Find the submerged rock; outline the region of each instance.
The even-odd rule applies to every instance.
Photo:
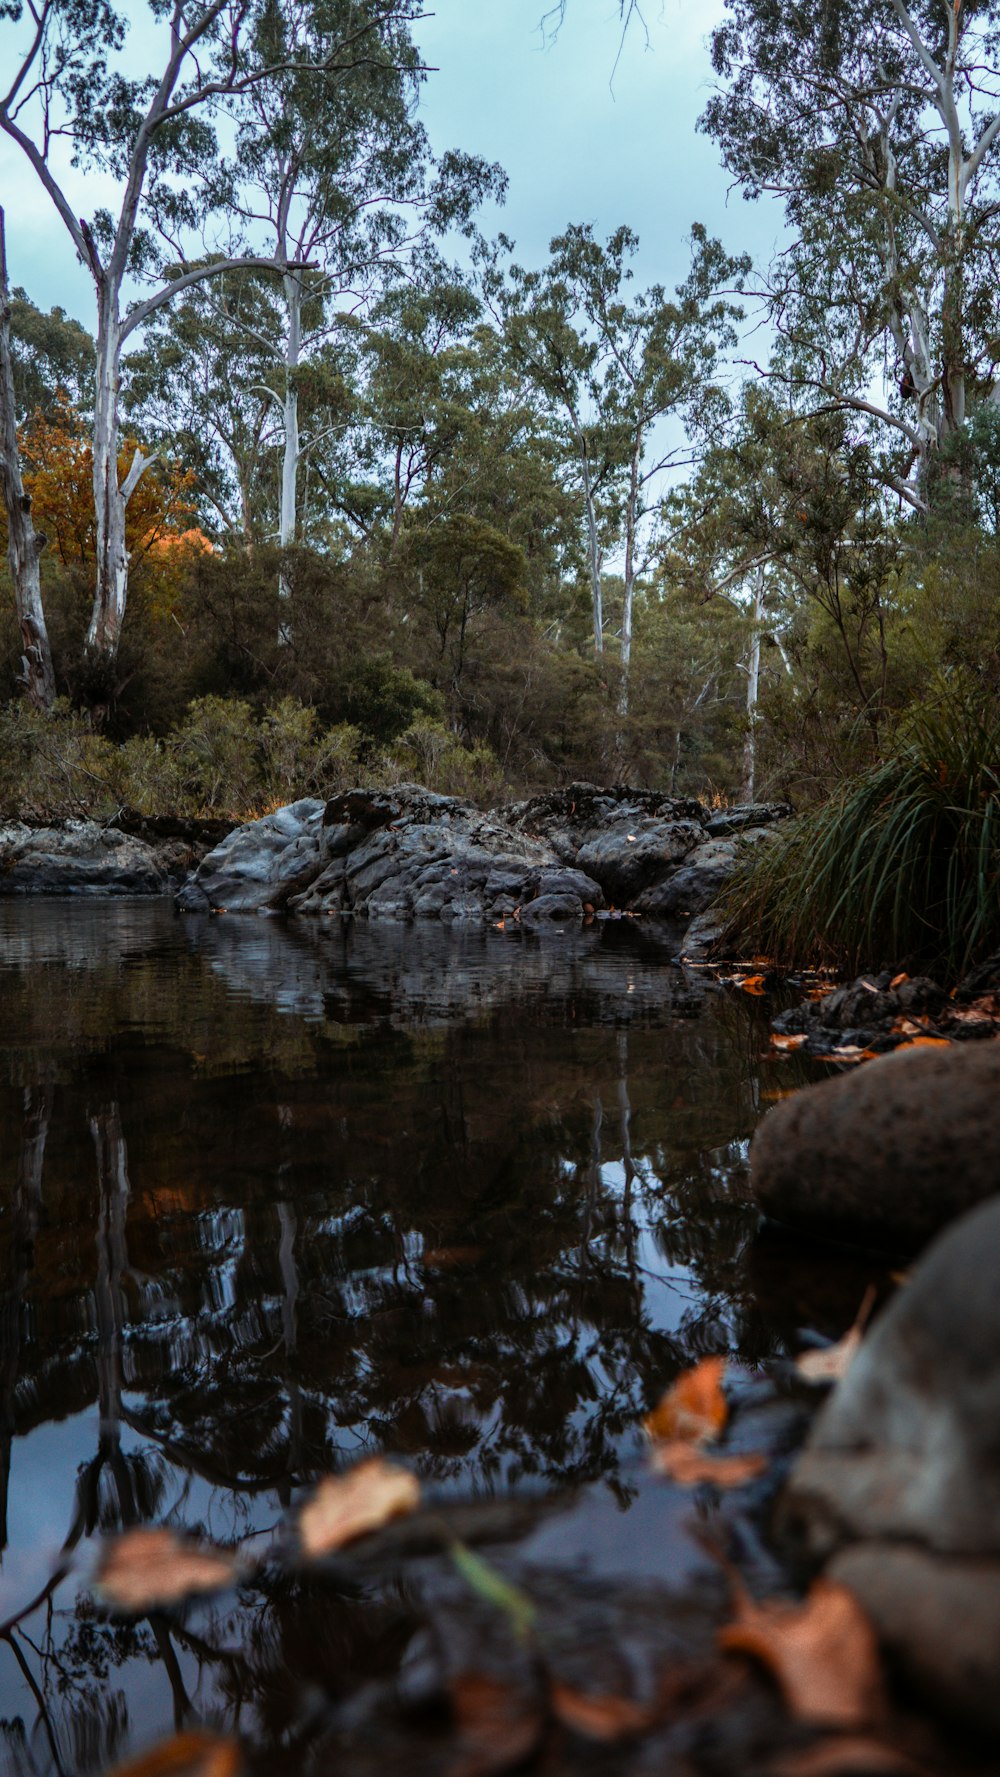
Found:
[[[0,828],[0,894],[152,896],[166,893],[170,886],[167,871],[157,850],[145,841],[92,821],[68,821],[49,827],[32,827],[18,822]]]
[[[827,1571],[855,1591],[905,1675],[949,1710],[991,1728],[1000,1726],[1000,1491],[1000,1198],[971,1211],[939,1237],[863,1343],[850,1369],[819,1416],[787,1488],[782,1515],[814,1556],[833,1560]],[[979,1051],[958,1057],[965,1067],[985,1056]],[[868,1070],[903,1069],[904,1058]],[[914,1081],[923,1072],[909,1065]]]
[[[768,1112],[758,1128],[750,1148],[751,1188],[761,1209],[777,1221],[797,1228],[894,1248],[918,1247],[954,1217],[1000,1190],[1000,1144],[997,1139],[997,1108],[1000,1103],[1000,1043],[988,1042],[969,1047],[911,1048],[870,1062],[856,1072],[803,1089]]]

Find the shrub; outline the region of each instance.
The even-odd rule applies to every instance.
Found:
[[[786,966],[830,962],[854,969],[901,961],[958,972],[1000,945],[1000,711],[978,691],[967,686],[946,687],[935,704],[916,710],[905,723],[891,756],[849,782],[829,802],[750,857],[733,880],[723,902],[728,940],[768,951]]]

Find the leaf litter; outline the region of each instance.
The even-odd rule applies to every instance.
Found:
[[[650,1464],[654,1471],[685,1487],[708,1481],[721,1489],[739,1487],[760,1476],[768,1466],[768,1458],[758,1453],[719,1453],[705,1447],[716,1442],[728,1423],[729,1409],[722,1385],[727,1359],[717,1356],[704,1359],[679,1377],[643,1422],[651,1443]]]

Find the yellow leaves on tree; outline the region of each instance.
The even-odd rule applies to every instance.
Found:
[[[25,485],[32,498],[35,527],[47,537],[49,549],[64,567],[80,567],[90,572],[96,565],[96,526],[93,485],[93,453],[85,422],[64,395],[58,396],[52,418],[37,411],[24,428],[20,440]],[[189,496],[194,477],[157,462],[142,476],[129,502],[126,517],[126,542],[134,565],[148,558],[159,572],[166,563],[161,545],[180,537],[194,509]],[[137,442],[126,439],[119,459],[119,474],[123,479],[131,464]]]

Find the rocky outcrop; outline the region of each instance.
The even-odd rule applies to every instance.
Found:
[[[914,1248],[924,1243],[954,1217],[1000,1190],[1000,1145],[997,1140],[997,1108],[1000,1103],[1000,1043],[990,1042],[968,1047],[913,1047],[873,1061],[854,1072],[804,1089],[771,1109],[758,1127],[750,1148],[751,1188],[760,1207],[775,1220],[792,1227],[892,1248]]]
[[[33,827],[18,822],[0,828],[0,895],[82,895],[151,896],[166,893],[170,886],[167,866],[160,850],[140,839],[92,821],[66,821],[50,827]]]
[[[849,1371],[818,1418],[788,1487],[782,1514],[814,1556],[831,1561],[828,1572],[856,1592],[902,1670],[921,1690],[957,1715],[995,1730],[1000,1726],[1000,1500],[1000,1290],[1000,1199],[968,1213],[937,1240],[867,1337]],[[902,1058],[869,1069],[869,1075],[903,1067]],[[965,1067],[984,1052],[958,1057]]]
[[[513,919],[529,930],[576,924],[608,907],[634,909],[684,924],[706,905],[736,860],[736,841],[706,837],[712,817],[699,803],[651,792],[580,785],[486,813],[465,802],[410,785],[387,791],[352,790],[324,805],[302,801],[234,832],[209,854],[177,902],[182,911],[289,911],[305,914],[357,914],[373,920],[438,918],[447,922],[497,923]],[[776,816],[772,808],[763,809],[761,833]],[[667,886],[684,871],[678,891],[671,896]],[[739,810],[740,825],[745,826],[753,811]]]

